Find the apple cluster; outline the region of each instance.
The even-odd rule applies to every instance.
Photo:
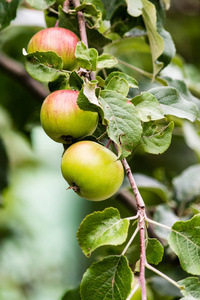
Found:
[[[56,142],[65,144],[66,149],[63,155],[61,165],[61,169],[63,176],[73,190],[80,196],[86,199],[96,201],[104,200],[115,194],[119,189],[123,181],[124,175],[123,167],[121,161],[117,160],[117,156],[107,148],[98,143],[86,139],[85,137],[93,134],[97,127],[98,123],[98,113],[80,109],[76,101],[80,92],[68,89],[69,90],[58,90],[51,93],[47,96],[42,105],[40,117],[42,126],[47,135]],[[74,33],[67,29],[56,27],[52,27],[40,31],[32,37],[28,45],[27,52],[30,53],[38,51],[40,52],[53,51],[63,59],[63,68],[67,70],[72,70],[77,67],[75,53],[75,49],[79,39]]]

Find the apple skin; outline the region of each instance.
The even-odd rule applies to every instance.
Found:
[[[52,51],[62,58],[63,62],[63,69],[72,70],[76,67],[76,63],[77,63],[75,55],[75,50],[76,46],[79,41],[79,38],[71,31],[67,29],[58,27],[50,27],[52,28],[47,28],[40,31],[35,34],[28,43],[27,50],[28,53],[37,52],[35,51],[43,52]]]
[[[65,152],[62,159],[61,166],[61,170],[63,176],[70,186],[79,196],[88,200],[97,201],[104,200],[114,195],[119,189],[123,181],[124,176],[124,172],[123,167],[121,161],[117,160],[117,156],[111,151],[105,147],[95,142],[91,141],[80,141],[70,146]]]
[[[73,139],[80,138],[92,134],[95,130],[97,126],[98,122],[98,115],[96,112],[86,111],[81,110],[77,104],[77,99],[79,92],[70,90],[57,90],[47,96],[42,105],[40,114],[40,118],[42,126],[47,135],[52,139],[57,142],[65,144],[69,142]]]

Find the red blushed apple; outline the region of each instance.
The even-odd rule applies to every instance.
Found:
[[[33,36],[29,42],[27,49],[27,52],[30,53],[38,51],[41,52],[52,51],[62,58],[63,62],[63,68],[68,70],[72,70],[76,67],[75,49],[79,39],[73,32],[67,29],[63,28],[56,27],[52,27],[50,28],[44,29],[38,32]]]
[[[97,126],[98,122],[98,115],[96,112],[86,111],[81,110],[77,104],[77,99],[79,92],[70,90],[58,90],[48,95],[42,104],[40,116],[42,126],[47,135],[53,140],[64,144],[69,143],[74,139],[83,137],[92,134],[95,130]]]

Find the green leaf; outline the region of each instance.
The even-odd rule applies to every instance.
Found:
[[[110,20],[111,17],[116,8],[117,7],[121,4],[124,4],[124,0],[109,0],[111,1],[105,0],[101,0],[104,5],[107,14],[106,19]]]
[[[39,10],[44,10],[48,8],[48,7],[52,5],[57,1],[55,0],[26,0],[27,3],[32,7]]]
[[[150,93],[154,95],[161,105],[163,111],[165,115],[172,115],[180,118],[184,118],[187,119],[192,122],[196,120],[197,119],[199,115],[199,111],[196,105],[195,104],[184,99],[175,88],[171,87],[162,87],[158,88],[154,88],[148,91]]]
[[[99,113],[103,121],[104,119],[104,113],[102,107],[98,101],[96,96],[95,93],[95,87],[92,83],[88,82],[88,84],[87,82],[79,93],[77,100],[77,103],[79,107],[83,110],[96,112]]]
[[[174,223],[178,221],[179,221],[179,219],[173,211],[168,205],[164,204],[157,206],[153,216],[153,219],[157,222],[167,226],[167,227],[171,228]],[[170,233],[170,230],[168,230],[164,228],[159,226],[155,226],[154,228],[157,235],[161,238],[167,240]]]
[[[153,264],[157,265],[158,263],[162,261],[163,256],[164,252],[164,249],[162,245],[157,239],[153,238],[148,238],[147,242],[146,251],[146,257],[147,261],[149,264]]]
[[[102,54],[102,55],[98,57],[97,62],[97,67],[98,69],[107,68],[111,68],[118,63],[117,59],[113,56],[109,54],[106,53]]]
[[[146,40],[142,37],[129,37],[131,38],[126,38],[120,39],[111,44],[107,46],[106,45],[105,51],[113,55],[117,58],[119,65],[120,68],[123,72],[133,76],[138,76],[138,72],[134,71],[134,67],[140,68],[141,69],[146,72],[152,73],[152,58],[150,48],[145,41]],[[120,61],[123,61],[123,64],[120,63]],[[133,66],[133,69],[131,69],[131,66]]]
[[[178,176],[173,179],[173,185],[176,199],[180,202],[188,202],[193,200],[200,195],[200,163],[196,165],[191,166],[185,170]]]
[[[183,130],[185,141],[187,145],[188,146],[193,150],[194,150],[199,158],[200,160],[200,134],[199,136],[198,131],[194,123],[189,122],[185,121],[183,124]]]
[[[164,79],[165,80],[167,81],[168,85],[173,87],[177,89],[181,96],[186,100],[190,102],[193,102],[197,106],[199,110],[199,114],[198,116],[200,119],[200,102],[198,98],[192,95],[188,88],[186,84],[183,80],[178,79],[174,79],[167,76],[165,76]]]
[[[141,15],[142,14],[143,2],[142,0],[125,0],[127,4],[128,12],[131,16],[137,17]]]
[[[157,23],[156,9],[154,5],[155,4],[153,4],[147,0],[142,0],[143,6],[142,11],[142,15],[147,31],[151,50],[153,67],[153,77],[155,77],[162,68],[164,63],[158,62],[158,59],[163,52],[164,50],[164,43],[163,39],[159,34],[157,31],[157,26],[156,21]]]
[[[172,132],[174,127],[174,123],[172,121],[166,126],[162,127],[156,126],[158,125],[151,123],[153,122],[144,123],[143,129],[143,133],[141,138],[140,143],[138,146],[142,151],[153,154],[160,154],[166,151],[170,145],[171,144]]]
[[[81,5],[76,7],[75,10],[78,11],[82,11],[87,20],[89,27],[92,28],[96,27],[96,28],[100,27],[101,22],[102,18],[102,15],[100,10],[96,10],[98,9],[91,3],[82,3]]]
[[[81,300],[80,293],[80,287],[78,287],[78,288],[70,290],[67,291],[61,299],[62,300]]]
[[[69,81],[69,83],[71,88],[77,90],[81,90],[84,82],[83,83],[83,79],[74,71],[70,74]]]
[[[103,20],[104,19],[106,15],[106,11],[104,6],[102,2],[100,1],[102,0],[83,0],[82,3],[89,3],[93,4],[96,8],[97,10],[101,11],[102,15]]]
[[[197,277],[189,277],[182,280],[178,281],[178,285],[179,284],[181,288],[181,293],[187,298],[181,298],[185,300],[187,300],[185,299],[191,300],[189,299],[194,300],[192,299],[196,300],[200,299],[200,282],[199,282]]]
[[[79,66],[88,70],[92,70],[95,71],[97,67],[97,63],[98,53],[96,49],[92,48],[87,48],[83,42],[79,42],[76,47],[75,55],[77,59]]]
[[[159,181],[154,178],[148,176],[143,174],[135,173],[134,172],[134,177],[137,185],[140,191],[144,191],[144,190],[152,193],[153,194],[153,198],[156,200],[157,197],[163,201],[161,202],[167,202],[169,198],[169,192],[166,186]]]
[[[147,122],[164,118],[164,114],[163,113],[160,105],[157,99],[151,94],[147,92],[144,92],[137,96],[132,99],[131,101],[135,106],[138,111],[139,116],[140,118],[143,122]]]
[[[176,51],[174,43],[170,34],[164,29],[165,19],[165,14],[164,7],[160,1],[152,0],[155,6],[157,14],[157,30],[159,35],[163,38],[164,44],[164,48],[161,56],[158,58],[159,62],[163,62],[164,63],[163,67],[167,66],[175,55]]]
[[[127,259],[123,256],[111,256],[104,258],[101,262],[93,263],[91,267],[86,271],[83,277],[81,284],[81,294],[82,300],[108,300],[112,299],[121,300],[126,300],[126,299],[130,292],[132,279],[133,276],[130,268],[129,268]]]
[[[50,92],[52,92],[57,90],[68,89],[69,87],[69,74],[67,73],[65,74],[61,74],[55,81],[51,82],[50,81],[48,85]]]
[[[63,66],[63,63],[61,58],[55,53],[51,51],[44,52],[40,52],[36,51],[36,52],[26,55],[26,59],[25,66],[28,73],[35,79],[42,82],[48,82],[56,80],[63,72],[61,71]]]
[[[118,77],[123,79],[127,82],[129,87],[132,88],[138,88],[138,84],[136,80],[132,77],[122,72],[118,71],[113,71],[115,72],[111,72],[107,77],[105,81],[106,85],[108,84],[113,77]]]
[[[79,244],[83,252],[86,256],[90,256],[93,251],[99,247],[105,245],[119,245],[125,242],[127,238],[128,231],[129,225],[129,221],[125,219],[121,219],[120,215],[118,210],[114,208],[107,208],[101,212],[95,212],[87,216],[82,222],[77,233]]]
[[[136,110],[134,106],[127,103],[127,98],[119,93],[112,91],[105,90],[101,92],[99,100],[104,110],[105,118],[108,122],[107,131],[108,135],[121,149],[122,153],[122,157],[125,157],[129,155],[133,149],[138,143],[142,134],[142,130],[141,123]]]
[[[200,252],[200,214],[194,216],[191,220],[187,221],[181,221],[177,222],[172,226],[172,230],[169,237],[168,241],[171,248],[175,252],[179,259],[182,267],[185,271],[194,275],[200,275],[200,266],[199,262]]]
[[[108,83],[106,87],[106,90],[116,91],[117,92],[123,95],[123,96],[127,96],[127,95],[129,91],[129,87],[127,81],[123,78],[117,77],[119,76],[114,76]]]
[[[14,0],[10,1],[0,0],[0,30],[4,29],[6,27],[10,24],[11,20],[15,19],[16,15],[16,12],[19,5],[21,1],[22,0]]]

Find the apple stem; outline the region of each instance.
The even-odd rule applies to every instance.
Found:
[[[109,147],[111,143],[111,139],[109,139],[107,144],[106,147],[107,149]]]

